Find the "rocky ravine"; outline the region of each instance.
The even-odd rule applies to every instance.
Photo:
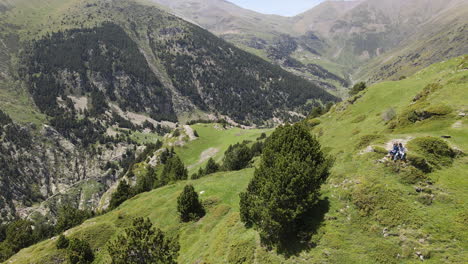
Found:
[[[40,214],[53,219],[59,207],[65,203],[81,209],[96,209],[103,194],[116,182],[121,169],[105,168],[108,162],[116,164],[126,155],[127,149],[133,149],[133,145],[122,143],[115,144],[108,148],[104,146],[98,147],[96,151],[86,150],[73,144],[51,127],[46,125],[36,129],[31,125],[22,126],[12,123],[2,127],[6,132],[0,145],[0,222],[10,221],[16,216],[33,219]]]

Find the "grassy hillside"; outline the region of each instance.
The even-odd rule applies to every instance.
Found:
[[[381,83],[370,87],[353,98],[334,107],[331,112],[319,118],[320,124],[312,129],[328,152],[337,158],[329,181],[324,187],[321,210],[311,225],[317,227],[307,249],[296,248],[297,253],[287,258],[274,252],[268,252],[260,246],[257,234],[251,229],[246,229],[239,220],[238,193],[244,190],[253,173],[251,168],[236,172],[222,172],[191,182],[208,208],[206,216],[196,223],[181,224],[177,221],[176,200],[186,182],[182,182],[136,196],[111,212],[87,221],[82,225],[68,231],[66,235],[87,239],[98,255],[94,263],[110,263],[105,248],[106,242],[131,223],[132,217],[147,216],[159,227],[171,234],[179,234],[181,247],[179,263],[419,263],[421,258],[427,263],[464,263],[468,262],[467,195],[468,180],[465,175],[468,168],[468,157],[460,153],[468,153],[467,119],[460,114],[468,111],[468,101],[463,96],[467,90],[468,68],[468,57],[464,56],[431,66],[402,81]],[[403,164],[377,162],[385,156],[383,148],[393,140],[408,142],[407,146],[411,157],[417,154],[428,160],[450,160],[412,183],[408,183],[411,173],[405,173],[408,167]],[[215,145],[221,148],[224,135],[228,142],[238,132],[216,131],[206,125],[195,126],[200,136],[209,135],[209,139],[194,141],[178,152],[188,164],[193,164],[200,152]],[[6,263],[42,263],[61,262],[65,257],[65,252],[56,250],[53,238],[21,251]],[[453,149],[458,149],[459,155],[449,158],[426,153],[416,146],[428,136],[439,138],[444,135],[452,137],[444,140]],[[435,108],[445,110],[423,121],[411,122],[405,121],[410,111],[436,112]],[[383,117],[394,116],[387,113],[391,107],[395,114],[393,119]]]

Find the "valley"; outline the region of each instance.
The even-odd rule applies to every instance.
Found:
[[[7,263],[418,263],[468,263],[467,195],[468,143],[467,128],[468,92],[468,4],[462,0],[386,0],[326,1],[294,17],[261,14],[222,0],[37,0],[0,0],[0,262]],[[407,155],[405,161],[391,161],[388,152],[395,143],[402,143]]]

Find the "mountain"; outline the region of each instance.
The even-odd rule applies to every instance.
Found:
[[[259,27],[244,28],[246,23],[252,19],[243,19],[244,10],[224,1],[211,1],[209,6],[214,9],[226,10],[229,5],[229,12],[197,12],[195,8],[186,7],[201,6],[200,1],[179,1],[170,5],[165,1],[155,0],[181,16],[195,21],[206,28],[248,51],[262,56],[296,74],[326,85],[331,92],[343,96],[342,90],[350,85],[351,80],[362,79],[372,82],[384,79],[394,79],[410,74],[433,63],[467,53],[465,42],[467,22],[465,18],[468,14],[466,1],[458,0],[443,1],[417,0],[410,1],[396,0],[387,0],[325,1],[312,9],[294,17],[278,20],[281,26],[266,27],[261,23],[270,17],[256,13],[252,14],[257,18]],[[233,30],[230,34],[213,29],[214,25],[231,29],[240,28],[245,29],[240,31]]]
[[[202,27],[243,49],[281,66],[285,69],[324,87],[333,94],[339,94],[343,87],[349,86],[348,76],[342,72],[331,72],[328,67],[316,62],[312,63],[297,60],[293,55],[297,50],[309,57],[317,57],[327,46],[326,42],[312,33],[308,34],[297,34],[291,30],[294,19],[273,15],[266,15],[244,9],[224,0],[212,0],[208,1],[194,0],[178,0],[174,1],[158,0],[152,0],[164,7],[169,11],[189,21],[193,21]]]
[[[423,261],[429,263],[464,263],[468,258],[464,249],[468,235],[466,227],[467,209],[466,176],[468,143],[466,113],[466,99],[460,96],[466,89],[468,57],[463,56],[430,66],[403,80],[378,83],[369,87],[352,98],[337,104],[327,113],[319,117],[306,119],[304,123],[317,138],[326,152],[336,158],[332,173],[324,187],[322,197],[313,217],[305,219],[304,223],[311,229],[312,237],[301,247],[291,241],[294,254],[289,255],[262,247],[257,232],[240,222],[239,205],[239,193],[245,190],[254,173],[254,168],[228,172],[224,171],[211,174],[199,179],[180,182],[137,195],[114,210],[91,219],[81,225],[66,231],[66,237],[86,239],[96,253],[96,263],[111,263],[105,244],[111,241],[137,217],[149,217],[154,224],[169,235],[178,237],[181,245],[178,263],[415,263]],[[206,163],[206,153],[211,152],[211,156],[218,162],[222,160],[222,153],[232,141],[253,140],[261,133],[271,131],[229,129],[220,131],[218,124],[196,124],[191,127],[198,131],[200,138],[175,149],[186,164],[196,165],[188,170],[193,172]],[[31,263],[31,256],[38,262],[61,262],[67,259],[66,250],[56,249],[56,239],[52,238],[22,250],[8,261],[15,263]],[[193,185],[206,209],[206,215],[197,222],[180,223],[177,213],[177,198],[188,182]],[[408,163],[395,163],[385,158],[393,142],[401,142],[408,148]],[[135,168],[145,168],[145,161]],[[205,151],[218,148],[219,152]]]
[[[201,28],[159,9],[152,4],[122,0],[108,1],[48,0],[34,1],[0,1],[0,43],[3,47],[0,53],[0,109],[5,117],[0,130],[0,161],[2,165],[0,177],[2,211],[0,222],[12,220],[16,216],[33,219],[42,215],[53,221],[61,204],[69,204],[82,209],[103,209],[109,204],[109,192],[126,174],[128,169],[145,149],[147,144],[154,143],[182,123],[193,120],[223,120],[231,125],[246,126],[271,126],[278,123],[299,120],[315,106],[340,100],[318,86],[292,74],[258,57],[239,49]],[[170,144],[183,144],[183,138]],[[140,139],[149,137],[155,139],[149,142]]]

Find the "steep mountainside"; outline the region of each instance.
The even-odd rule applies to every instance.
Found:
[[[105,208],[109,201],[109,194],[102,196],[122,178],[139,154],[144,151],[147,137],[157,139],[174,129],[176,120],[183,122],[194,119],[225,119],[232,123],[270,125],[283,121],[293,121],[308,113],[312,106],[339,100],[317,86],[261,59],[237,48],[195,25],[188,23],[153,6],[125,0],[106,1],[50,0],[34,1],[0,1],[0,109],[6,118],[0,129],[0,153],[1,222],[12,219],[17,216],[34,218],[40,214],[53,218],[62,204],[68,204],[85,209]]]
[[[342,72],[333,73],[316,63],[300,62],[291,55],[298,49],[310,57],[315,57],[321,54],[327,46],[326,41],[313,34],[295,34],[291,29],[294,19],[274,15],[265,15],[241,8],[227,1],[219,0],[202,1],[198,0],[179,0],[175,1],[157,0],[151,0],[165,7],[171,12],[189,21],[193,21],[206,29],[248,51],[258,55],[279,65],[290,72],[308,79],[313,82],[325,87],[334,94],[340,93],[336,91],[349,85],[347,75]]]
[[[465,263],[468,259],[466,244],[468,233],[466,226],[468,201],[466,172],[468,168],[467,101],[461,95],[466,89],[468,57],[464,56],[433,65],[404,80],[376,84],[334,107],[327,113],[317,118],[305,120],[304,123],[318,139],[325,151],[336,158],[332,173],[324,187],[323,194],[313,217],[304,220],[313,236],[301,246],[291,241],[291,254],[279,253],[261,246],[257,232],[251,228],[246,228],[240,220],[239,209],[239,193],[244,191],[254,172],[253,167],[233,172],[220,172],[195,180],[185,181],[140,194],[124,203],[115,210],[89,220],[83,224],[66,232],[67,237],[86,239],[96,254],[95,263],[112,263],[105,245],[128,227],[134,217],[149,217],[154,224],[172,236],[178,236],[181,245],[178,263],[417,263]],[[188,164],[194,164],[194,156],[202,158],[206,151],[220,146],[216,138],[236,139],[238,130],[220,130],[218,124],[198,124],[191,127],[199,132],[200,138],[176,149],[177,154],[191,152],[182,158]],[[197,222],[180,223],[177,213],[177,198],[187,183],[193,184],[207,210],[206,215]],[[52,238],[23,250],[9,260],[14,263],[24,263],[41,262],[63,262],[67,256],[65,250],[56,249],[56,239]],[[408,162],[394,162],[385,157],[393,142],[402,142],[408,149]],[[261,131],[250,131],[246,138],[253,140]],[[148,162],[142,161],[136,168],[145,168]],[[219,161],[222,157],[218,154],[214,157]],[[205,159],[197,165],[207,164]]]

